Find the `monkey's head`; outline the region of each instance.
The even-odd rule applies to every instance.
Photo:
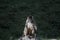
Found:
[[[34,16],[28,16],[27,19],[26,23],[27,22],[29,22],[33,23],[34,22],[33,17]]]

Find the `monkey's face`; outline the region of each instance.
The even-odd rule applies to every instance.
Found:
[[[28,15],[27,20],[26,22],[30,22],[33,23],[33,16],[29,16]]]

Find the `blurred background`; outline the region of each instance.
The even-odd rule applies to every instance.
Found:
[[[37,28],[38,28],[37,35],[38,37],[47,38],[60,38],[60,0],[0,0],[0,40],[15,40],[13,39],[18,38],[23,35],[22,34],[25,24],[26,18],[29,14],[30,15],[34,16],[35,22],[36,20]]]

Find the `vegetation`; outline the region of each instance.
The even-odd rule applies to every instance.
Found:
[[[13,38],[17,38],[21,36],[25,25],[25,21],[27,16],[30,15],[34,16],[34,18],[36,22],[38,30],[37,32],[37,36],[43,37],[46,38],[44,37],[49,38],[56,38],[60,37],[60,26],[59,28],[60,24],[60,10],[59,3],[60,5],[59,0],[0,0],[0,40],[9,40],[10,37],[13,36]]]

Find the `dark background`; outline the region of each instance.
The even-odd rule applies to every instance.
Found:
[[[21,36],[25,25],[25,21],[27,16],[30,15],[34,16],[34,18],[36,22],[38,30],[37,32],[37,36],[43,37],[46,38],[56,38],[60,37],[60,0],[0,0],[0,40],[9,40],[10,37],[13,36],[13,38],[17,38]]]

